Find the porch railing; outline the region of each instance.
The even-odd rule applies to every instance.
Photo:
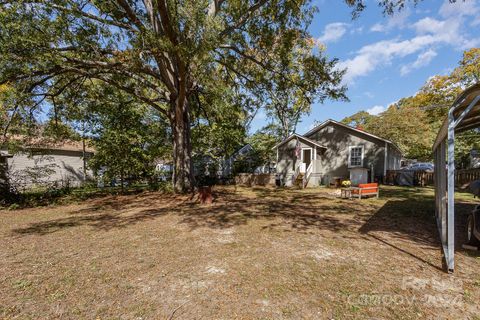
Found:
[[[302,188],[305,188],[307,185],[310,177],[313,171],[313,163],[311,162],[308,167],[305,171],[305,173],[303,177],[302,186]]]

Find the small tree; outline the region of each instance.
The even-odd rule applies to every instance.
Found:
[[[119,179],[123,190],[124,184],[127,178],[148,178],[152,176],[155,166],[155,159],[162,157],[171,150],[168,137],[167,124],[158,120],[158,116],[145,105],[138,104],[121,95],[111,96],[110,104],[116,105],[103,106],[99,104],[90,106],[92,118],[90,120],[93,125],[92,135],[96,152],[88,164],[98,172],[103,172],[104,178],[109,180]]]
[[[315,49],[315,41],[311,40],[294,46],[285,48],[281,46],[282,50],[289,51],[285,54],[286,58],[278,60],[278,72],[271,73],[271,80],[267,82],[266,89],[268,102],[265,107],[268,115],[279,126],[281,137],[284,139],[296,132],[296,128],[302,116],[310,113],[311,105],[316,102],[323,103],[327,98],[337,100],[347,100],[345,93],[347,87],[340,84],[345,71],[336,69],[337,59],[329,60],[325,56],[312,54]],[[288,38],[289,34],[279,35],[279,38]]]
[[[248,142],[252,145],[259,163],[260,164],[267,164],[276,161],[276,151],[273,147],[282,140],[281,135],[278,133],[282,131],[280,127],[274,124],[269,124],[258,131],[248,138]]]

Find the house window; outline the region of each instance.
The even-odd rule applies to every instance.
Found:
[[[350,146],[349,157],[349,167],[361,167],[363,164],[363,146],[352,146],[351,148]]]

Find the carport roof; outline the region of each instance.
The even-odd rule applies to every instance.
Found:
[[[307,138],[303,136],[297,134],[293,134],[275,146],[274,147],[273,149],[277,148],[286,143],[294,138],[296,138],[300,140],[302,140],[308,143],[316,146],[320,148],[327,149],[326,147],[313,140]]]
[[[455,120],[454,124],[455,132],[461,132],[479,127],[480,127],[480,83],[478,83],[468,88],[460,94],[450,108],[449,113],[452,113]],[[447,138],[448,130],[448,116],[444,121],[439,131],[432,150],[435,150],[442,141]]]

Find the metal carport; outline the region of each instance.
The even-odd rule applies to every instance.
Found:
[[[449,272],[453,272],[454,268],[455,205],[454,207],[455,200],[454,196],[455,188],[455,161],[454,157],[455,145],[455,134],[468,130],[480,127],[480,83],[477,83],[462,92],[457,98],[450,108],[447,117],[444,121],[439,131],[433,146],[433,151],[435,166],[435,214],[443,249],[446,265]]]

